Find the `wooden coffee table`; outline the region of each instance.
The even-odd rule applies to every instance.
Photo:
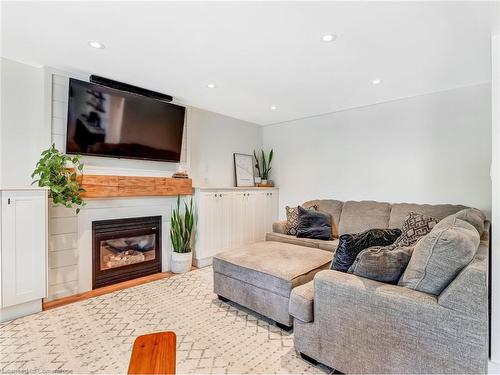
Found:
[[[176,362],[176,336],[174,332],[167,331],[143,335],[137,337],[134,343],[128,370],[128,374],[175,374]]]

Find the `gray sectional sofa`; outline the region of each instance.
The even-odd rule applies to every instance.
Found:
[[[214,291],[223,299],[230,299],[275,320],[284,328],[293,324],[295,349],[305,358],[322,363],[345,373],[486,373],[488,353],[488,281],[489,222],[485,221],[478,249],[473,259],[438,296],[395,285],[387,284],[328,269],[338,242],[295,238],[286,234],[284,222],[276,222],[264,242],[218,254],[214,259]],[[465,208],[458,205],[422,205],[403,203],[393,204],[369,201],[362,202],[327,200],[307,201],[304,206],[318,205],[319,209],[330,213],[338,225],[339,235],[359,232],[373,228],[400,228],[407,214],[412,211],[442,219]]]

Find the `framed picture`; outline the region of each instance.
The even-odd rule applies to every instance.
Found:
[[[235,179],[236,187],[254,187],[254,167],[253,156],[245,154],[234,153],[234,157]]]

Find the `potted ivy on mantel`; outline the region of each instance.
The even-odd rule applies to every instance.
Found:
[[[80,155],[73,156],[71,157],[62,153],[53,144],[50,148],[42,152],[39,160],[31,177],[35,179],[32,184],[38,183],[38,187],[48,187],[50,191],[50,197],[55,206],[61,205],[68,208],[75,208],[77,215],[85,204],[81,196],[85,190],[81,186],[79,178],[84,166],[80,159]]]
[[[190,271],[192,264],[192,252],[191,248],[192,238],[192,233],[194,221],[194,216],[193,201],[191,197],[189,205],[184,201],[184,211],[182,215],[180,208],[180,196],[177,197],[177,205],[173,210],[170,222],[170,237],[173,249],[171,261],[171,270],[175,273],[184,273]]]

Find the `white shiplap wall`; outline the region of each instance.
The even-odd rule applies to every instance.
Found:
[[[51,204],[49,210],[49,222],[48,271],[48,299],[50,300],[76,294],[78,291],[78,224],[75,210],[62,207],[55,207]]]
[[[75,294],[79,292],[78,258],[79,254],[78,243],[78,217],[73,209],[52,206],[49,210],[49,245],[48,296],[47,301]],[[88,80],[87,76],[69,74],[53,70],[47,70],[47,92],[51,100],[47,115],[51,123],[51,137],[52,141],[60,151],[65,151],[65,147],[67,115],[69,80],[70,76],[82,80]],[[178,169],[178,163],[165,163],[146,161],[126,160],[92,157],[82,157],[85,167],[84,173],[95,174],[128,175],[169,176]],[[189,127],[191,109],[187,106],[186,120],[181,157],[181,164],[189,170]]]
[[[186,106],[186,114],[185,125],[182,144],[181,159],[180,163],[170,163],[151,161],[138,160],[94,157],[83,157],[82,159],[85,165],[85,172],[91,174],[129,175],[164,176],[169,176],[176,171],[179,165],[189,170],[190,162],[190,144],[189,140],[190,136],[191,108]],[[48,76],[47,81],[50,82],[50,94],[52,98],[50,112],[52,141],[56,146],[58,150],[65,152],[67,114],[69,82],[69,78],[73,77],[81,80],[88,81],[88,77],[84,75],[77,75],[56,71],[52,71],[48,70]]]

